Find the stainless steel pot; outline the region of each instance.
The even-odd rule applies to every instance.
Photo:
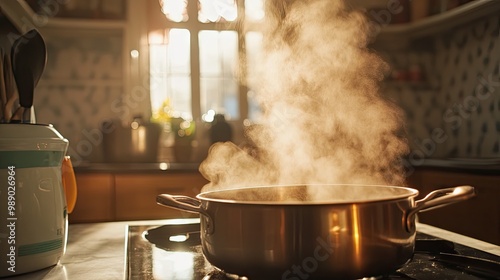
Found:
[[[413,201],[419,191],[410,188],[374,185],[295,185],[291,186],[274,186],[214,191],[199,194],[195,198],[164,194],[157,196],[157,202],[162,205],[201,214],[201,242],[203,253],[210,263],[228,273],[240,275],[255,279],[352,279],[383,275],[393,272],[410,260],[413,254],[416,231],[415,226],[415,217],[417,212],[463,200],[474,196],[474,188],[470,186],[462,186],[437,190],[418,201]]]

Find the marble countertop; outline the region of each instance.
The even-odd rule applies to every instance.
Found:
[[[40,279],[49,280],[62,280],[69,279],[74,280],[105,279],[109,280],[118,279],[125,279],[125,249],[127,225],[138,225],[165,224],[175,222],[174,220],[156,220],[150,221],[112,222],[103,223],[81,224],[73,224],[69,226],[69,236],[67,250],[65,255],[58,265],[42,270],[35,272],[4,279],[27,280],[35,280]],[[417,224],[417,230],[424,233],[439,237],[461,244],[488,252],[500,256],[500,246],[488,243],[424,224]],[[188,219],[193,221],[198,219]]]

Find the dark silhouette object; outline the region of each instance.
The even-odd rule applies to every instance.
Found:
[[[211,143],[231,141],[232,139],[232,128],[229,123],[227,123],[223,114],[216,114],[212,123],[210,130],[210,137]]]

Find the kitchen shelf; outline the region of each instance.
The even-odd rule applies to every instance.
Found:
[[[373,45],[385,49],[399,49],[407,47],[414,41],[418,39],[435,36],[452,30],[491,15],[497,15],[500,11],[500,1],[496,0],[475,0],[445,12],[427,17],[421,20],[413,22],[400,24],[396,24],[384,26],[378,35]]]
[[[36,14],[25,1],[4,1],[0,1],[0,8],[21,33],[25,33],[30,30],[35,28],[44,30],[51,29],[58,29],[73,30],[78,29],[78,33],[82,30],[124,30],[127,26],[127,20],[101,19],[88,19],[66,18],[62,18],[50,17]]]

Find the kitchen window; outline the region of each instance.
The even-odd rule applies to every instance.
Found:
[[[165,15],[165,29],[159,32],[149,34],[151,102],[153,113],[167,109],[172,116],[188,119],[201,119],[210,123],[216,113],[222,113],[230,120],[256,119],[261,109],[252,98],[253,92],[240,82],[247,69],[240,69],[240,61],[247,61],[247,66],[251,66],[255,57],[259,55],[262,37],[256,28],[249,28],[249,22],[258,22],[264,15],[263,0],[160,0],[160,7]]]

